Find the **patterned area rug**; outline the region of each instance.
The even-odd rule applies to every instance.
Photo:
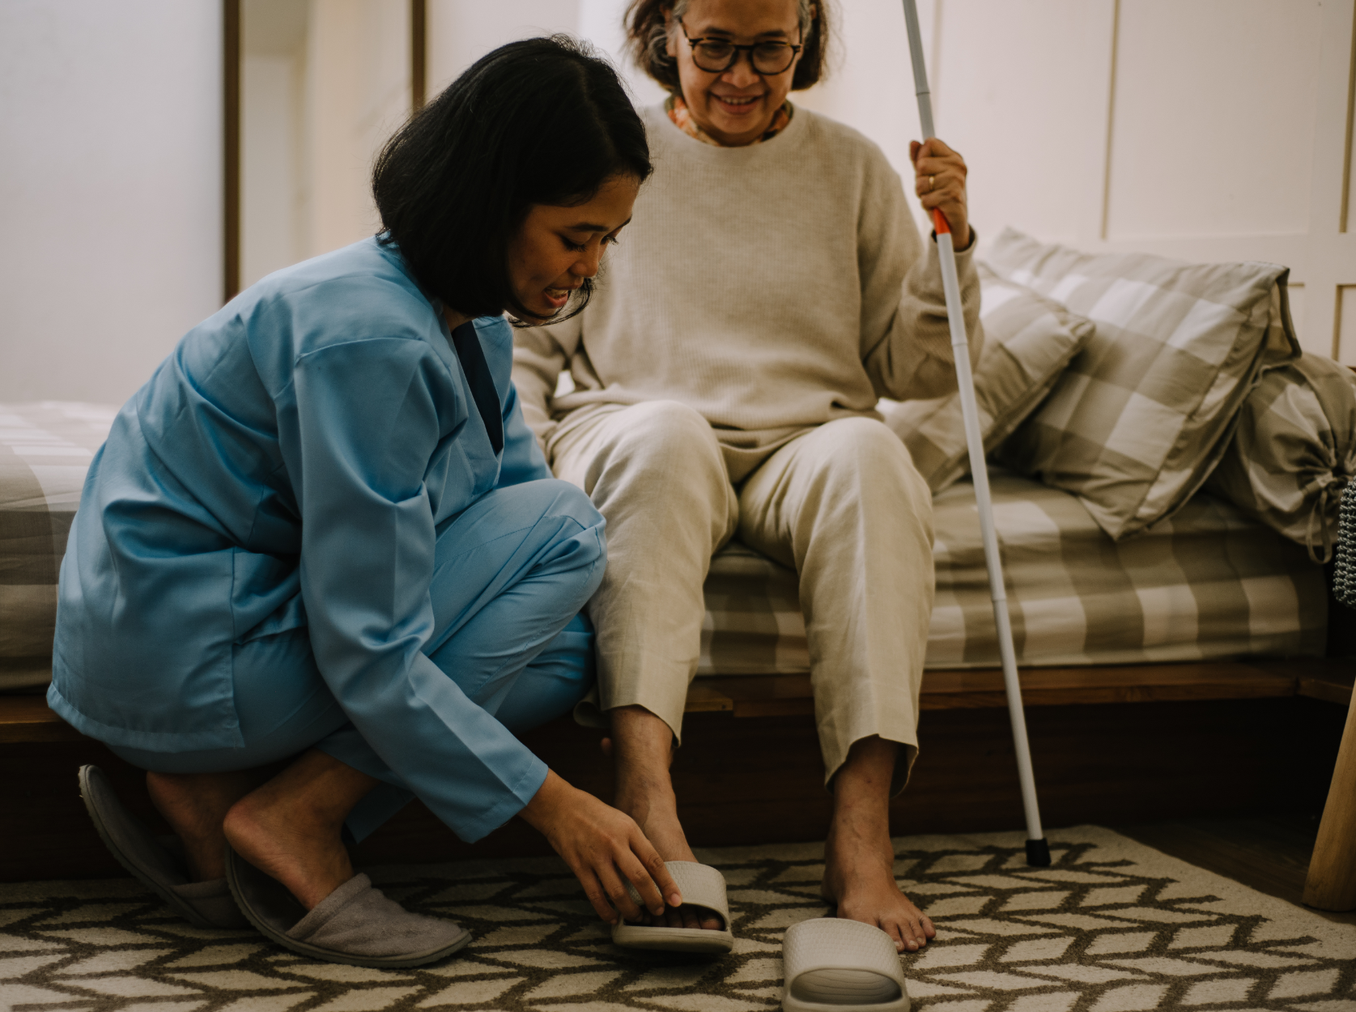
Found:
[[[701,858],[722,868],[730,887],[737,947],[724,959],[697,961],[617,950],[560,861],[540,859],[386,868],[373,873],[389,894],[415,909],[454,918],[475,933],[473,945],[441,964],[416,970],[382,971],[312,962],[272,946],[252,933],[200,931],[177,919],[130,880],[0,885],[0,1008],[7,1010],[72,1009],[127,1012],[355,1012],[391,1009],[500,1010],[504,1012],[613,1012],[624,1009],[729,1012],[778,1008],[781,984],[780,939],[786,926],[827,912],[816,893],[822,870],[820,846],[799,844],[701,851]],[[1356,926],[1335,923],[1094,826],[1051,832],[1054,867],[1036,870],[1025,865],[1019,833],[897,839],[901,883],[938,923],[940,935],[922,953],[902,957],[914,1008],[948,1012],[1136,1012],[1149,1009],[1356,1012]]]

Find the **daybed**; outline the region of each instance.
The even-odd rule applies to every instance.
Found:
[[[1292,365],[1299,353],[1286,307],[1284,270],[1270,265],[1185,266],[1143,256],[1089,257],[1008,232],[994,244],[983,280],[988,347],[976,375],[988,444],[993,451],[995,508],[1024,693],[1031,712],[1033,753],[1048,822],[1107,818],[1106,798],[1116,798],[1124,818],[1234,809],[1262,798],[1323,796],[1342,721],[1313,709],[1282,712],[1279,702],[1300,692],[1344,701],[1343,664],[1327,661],[1329,600],[1321,564],[1331,486],[1353,469],[1356,417],[1330,431],[1332,477],[1317,498],[1295,484],[1305,518],[1298,541],[1282,495],[1246,497],[1247,464],[1237,444],[1267,432],[1264,407],[1248,412],[1265,378]],[[709,843],[819,837],[826,815],[810,714],[809,659],[794,573],[734,543],[712,561],[700,666],[689,697],[689,732],[675,771],[691,837]],[[976,829],[1019,822],[1007,733],[987,579],[954,403],[945,400],[881,407],[934,488],[937,595],[928,651],[922,757],[901,808],[910,829]],[[49,677],[57,569],[88,461],[104,438],[114,407],[45,402],[0,408],[0,690],[0,782],[25,769],[33,784],[73,782],[74,763],[100,749],[55,720],[37,695]],[[6,877],[107,870],[91,834],[81,831],[73,787],[62,805],[29,797],[49,826],[7,842]],[[533,742],[562,773],[601,793],[609,787],[590,734],[563,720],[534,734]],[[376,836],[367,853],[378,857],[449,852],[427,816],[411,811]],[[510,827],[480,846],[505,851],[542,846]],[[1279,764],[1257,745],[1263,739],[1279,750],[1316,743]],[[52,848],[55,824],[84,842]],[[1135,712],[1087,704],[1145,701]],[[136,778],[103,755],[129,790]],[[22,804],[13,781],[0,804]],[[1291,777],[1324,782],[1296,792]],[[1133,765],[1106,761],[1138,749]]]

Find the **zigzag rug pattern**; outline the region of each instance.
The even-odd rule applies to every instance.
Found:
[[[551,858],[380,868],[372,876],[392,896],[413,909],[456,919],[476,936],[467,950],[439,964],[413,970],[385,971],[316,963],[275,947],[253,933],[198,930],[177,919],[131,879],[0,885],[0,1009],[22,1012],[65,1009],[116,1012],[362,1012],[390,1009],[520,1012],[614,1012],[629,1009],[693,1012],[752,1012],[778,1008],[781,990],[780,940],[786,926],[828,912],[818,896],[822,847],[797,844],[702,851],[698,857],[721,868],[728,881],[737,944],[730,955],[713,961],[617,950],[562,863]],[[939,937],[921,953],[902,957],[914,1008],[944,1012],[1138,1012],[1142,1010],[1356,1012],[1356,926],[1334,923],[1094,826],[1051,832],[1053,867],[1028,869],[1019,833],[896,839],[900,884],[938,923]]]

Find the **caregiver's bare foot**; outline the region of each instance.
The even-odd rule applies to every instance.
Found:
[[[931,921],[899,889],[894,876],[894,854],[889,835],[888,810],[889,790],[898,744],[873,737],[855,742],[847,761],[833,779],[834,815],[825,849],[825,876],[820,890],[825,899],[837,905],[837,916],[874,925],[892,935],[898,951],[918,951],[937,933]]]
[[[283,884],[308,911],[355,874],[340,835],[343,821],[356,803],[376,784],[375,780],[317,750],[309,750],[278,775],[238,801],[227,813],[224,823],[225,838],[242,858]]]
[[[182,842],[191,881],[201,881],[220,878],[225,875],[223,822],[232,805],[258,784],[252,771],[208,774],[169,774],[150,772],[146,773],[146,785],[153,804]]]
[[[603,747],[604,753],[613,755],[616,774],[616,807],[631,816],[665,861],[696,861],[679,821],[669,769],[672,758],[673,734],[665,722],[643,707],[631,706],[609,710],[613,737]],[[724,927],[720,919],[707,911],[685,905],[678,908],[669,907],[658,917],[647,913],[639,924],[720,930]]]

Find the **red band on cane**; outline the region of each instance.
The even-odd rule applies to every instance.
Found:
[[[950,234],[950,229],[947,220],[941,210],[935,208],[932,212],[935,230],[937,234]]]

